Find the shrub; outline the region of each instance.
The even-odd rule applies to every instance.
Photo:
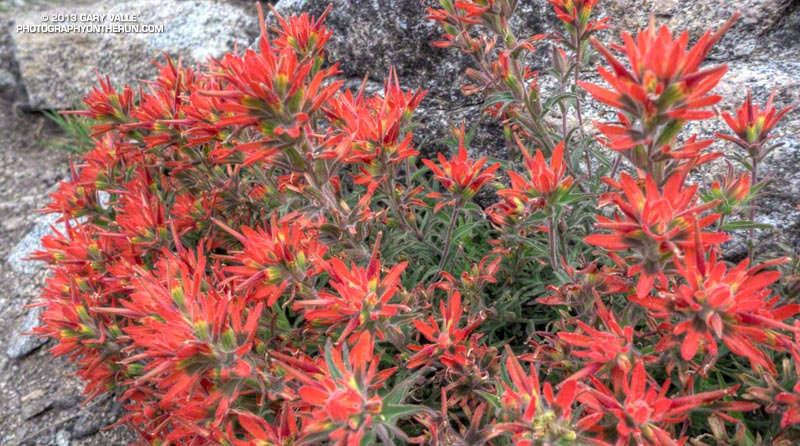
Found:
[[[135,428],[143,443],[161,445],[458,444],[573,445],[711,445],[792,444],[798,440],[800,345],[796,283],[788,281],[776,292],[784,259],[746,259],[735,265],[726,263],[722,246],[732,232],[751,228],[746,216],[764,182],[757,177],[757,163],[770,152],[768,133],[782,115],[769,103],[762,110],[748,98],[736,117],[724,115],[733,132],[717,136],[744,148],[744,155],[682,131],[688,121],[712,119],[720,96],[711,93],[728,68],[701,64],[735,18],[689,47],[688,36],[652,25],[634,36],[622,33],[623,45],[607,45],[594,38],[610,24],[591,15],[596,1],[549,0],[563,24],[561,33],[517,39],[508,25],[516,0],[440,2],[441,8],[427,10],[446,32],[436,46],[461,50],[476,61],[465,93],[485,95],[487,111],[504,127],[513,162],[494,163],[470,157],[471,134],[463,126],[452,129],[455,154],[418,161],[412,133],[413,114],[426,92],[403,90],[391,72],[381,94],[345,90],[323,55],[330,34],[320,17],[281,18],[270,39],[264,24],[258,46],[193,69],[167,59],[157,79],[139,92],[101,79],[78,114],[95,120],[93,149],[73,163],[71,180],[63,182],[46,211],[59,214],[67,229],[47,238],[35,258],[49,263],[53,274],[42,294],[43,324],[38,333],[58,341],[52,352],[75,361],[89,398],[112,391],[128,410],[120,422]],[[721,156],[741,161],[746,173],[733,171],[710,187],[689,182],[689,173]],[[582,93],[617,111],[617,122],[597,122],[598,139],[584,134]],[[552,70],[533,73],[524,62],[537,54],[534,45],[552,47]],[[606,62],[597,70],[606,85],[582,80],[590,55],[598,53]],[[483,208],[474,202],[478,191],[494,187],[497,202]],[[540,87],[539,76],[548,76],[555,91]]]

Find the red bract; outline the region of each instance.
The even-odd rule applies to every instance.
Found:
[[[219,222],[218,224],[234,236],[242,245],[242,250],[228,257],[239,265],[226,267],[226,271],[232,274],[237,280],[236,289],[244,291],[254,299],[266,299],[267,305],[272,306],[283,293],[291,286],[290,293],[293,297],[298,287],[309,285],[308,281],[321,271],[322,267],[319,263],[324,257],[328,247],[318,242],[318,233],[313,224],[302,217],[286,218],[279,222],[274,215],[270,227],[254,229],[243,227],[240,233]]]
[[[783,391],[776,395],[774,399],[774,402],[785,407],[785,411],[781,419],[781,427],[785,427],[800,424],[800,380],[798,380],[793,387],[791,392]],[[796,342],[790,345],[791,357],[793,364],[795,377],[800,376],[800,345]],[[795,331],[795,342],[800,338],[800,331]],[[795,320],[795,328],[800,328],[800,324]]]
[[[400,162],[418,154],[413,145],[412,132],[407,130],[411,115],[425,96],[425,91],[405,91],[400,88],[396,73],[393,69],[385,82],[383,95],[375,95],[369,98],[364,98],[364,85],[354,98],[350,90],[332,100],[326,111],[334,126],[340,133],[332,143],[335,147],[335,152],[344,158],[344,161],[356,164],[361,172],[355,179],[360,185],[382,180],[383,172],[396,170]]]
[[[732,214],[735,209],[747,206],[749,202],[753,200],[755,194],[751,192],[751,175],[743,174],[734,174],[732,165],[729,165],[728,173],[719,181],[712,182],[710,193],[703,196],[704,200],[709,201],[715,200],[719,204],[714,208],[724,215]]]
[[[139,177],[127,185],[130,191],[119,198],[116,220],[120,232],[129,239],[129,243],[139,250],[153,249],[158,251],[161,246],[168,243],[169,235],[164,206],[157,194],[152,194],[148,186],[155,180],[148,178]],[[166,183],[166,178],[157,180],[162,184]]]
[[[528,152],[518,139],[520,149],[525,157],[526,177],[512,171],[508,172],[511,182],[511,187],[497,192],[504,200],[491,207],[488,212],[493,221],[499,225],[511,225],[538,210],[543,210],[549,214],[554,213],[562,204],[573,184],[572,176],[566,176],[566,162],[563,158],[564,154],[564,142],[558,144],[554,150],[548,166],[541,150],[537,150],[532,158]]]
[[[563,305],[580,308],[585,308],[589,311],[589,307],[595,304],[595,293],[601,297],[611,294],[622,293],[630,291],[631,287],[630,281],[624,277],[624,270],[608,266],[598,267],[597,262],[593,263],[578,271],[571,267],[565,271],[572,281],[562,286],[548,286],[549,290],[553,291],[557,294],[538,298],[537,302],[546,305]]]
[[[428,8],[429,18],[435,20],[454,24],[459,22],[468,25],[480,23],[481,16],[490,11],[494,5],[495,0],[468,0],[470,1],[442,2],[442,6],[446,9],[439,10],[432,8]]]
[[[268,149],[296,142],[314,113],[321,109],[340,87],[343,81],[325,82],[338,72],[336,66],[324,69],[316,68],[314,60],[301,59],[292,47],[275,47],[268,37],[262,16],[262,36],[258,44],[259,52],[248,49],[243,56],[227,55],[219,62],[219,77],[227,82],[227,89],[220,91],[207,91],[208,95],[230,99],[218,107],[227,114],[216,124],[220,127],[231,126],[254,126],[266,137],[262,148]],[[249,156],[264,159],[265,155],[256,152]]]
[[[541,150],[537,150],[534,158],[521,146],[525,160],[525,165],[530,175],[530,183],[512,172],[508,172],[512,181],[512,189],[525,190],[529,196],[544,198],[549,203],[556,203],[559,195],[569,190],[572,185],[573,180],[571,176],[565,176],[566,170],[566,163],[564,159],[564,145],[562,141],[554,150],[548,167]]]
[[[52,266],[53,276],[49,278],[41,296],[45,306],[41,318],[43,325],[35,329],[35,333],[57,339],[59,343],[51,349],[55,356],[67,355],[79,365],[78,375],[87,382],[85,392],[90,399],[116,386],[113,361],[120,361],[122,357],[114,343],[122,333],[120,329],[122,322],[112,315],[98,312],[98,307],[113,305],[117,286],[113,283],[114,272],[109,270],[109,266],[120,259],[125,249],[125,242],[120,237],[102,237],[100,229],[92,225],[68,225],[65,232],[45,237],[42,242],[44,251],[35,253],[33,258],[50,262]]]
[[[434,177],[450,194],[446,195],[441,193],[429,193],[428,197],[437,199],[450,198],[450,201],[439,201],[433,210],[436,212],[442,207],[458,200],[467,200],[471,198],[487,183],[496,177],[492,174],[501,166],[498,162],[484,169],[486,157],[474,161],[469,158],[464,142],[463,129],[462,130],[458,153],[448,161],[441,152],[438,157],[440,167],[430,160],[424,158],[422,162],[433,171]]]
[[[568,380],[580,380],[588,376],[598,376],[601,371],[609,370],[612,376],[629,372],[636,361],[651,361],[657,359],[651,356],[643,357],[636,349],[633,344],[634,328],[630,326],[621,327],[596,293],[595,298],[596,312],[599,319],[605,325],[606,331],[596,329],[581,321],[576,321],[582,333],[559,332],[558,335],[561,340],[572,347],[571,353],[575,356],[587,360],[583,368],[570,376]]]
[[[566,25],[569,32],[577,32],[580,36],[591,33],[611,27],[606,23],[611,19],[605,18],[595,22],[591,22],[590,20],[593,7],[598,3],[598,0],[546,0],[552,4],[557,17]]]
[[[278,34],[278,37],[271,42],[277,49],[292,48],[301,59],[307,58],[312,59],[316,63],[322,63],[321,58],[327,42],[332,34],[324,24],[325,19],[333,6],[331,3],[326,10],[316,19],[305,13],[285,19],[270,5],[271,12],[278,18],[279,27],[273,27],[272,30]]]
[[[629,175],[622,173],[620,182],[609,181],[619,192],[613,193],[606,201],[614,204],[618,210],[613,219],[598,216],[597,227],[615,232],[611,234],[593,234],[584,239],[587,243],[614,251],[633,250],[639,263],[631,267],[627,273],[632,276],[640,273],[636,291],[636,296],[643,297],[650,291],[656,278],[665,283],[665,268],[675,255],[680,255],[684,250],[695,246],[697,237],[706,245],[717,245],[729,239],[722,233],[698,232],[717,220],[718,215],[714,214],[704,217],[698,217],[702,212],[710,208],[715,203],[696,204],[697,185],[685,187],[683,176],[677,173],[668,179],[662,193],[648,174],[643,186]]]
[[[367,431],[371,431],[380,419],[383,408],[383,401],[375,390],[389,377],[395,372],[396,368],[378,370],[380,355],[374,353],[374,338],[367,332],[362,332],[351,351],[342,343],[337,349],[328,344],[325,349],[325,361],[318,364],[298,363],[298,361],[278,353],[276,357],[284,362],[283,367],[287,374],[301,383],[297,393],[299,397],[298,406],[308,408],[308,422],[304,424],[302,437],[298,439],[298,445],[315,444],[324,439],[330,439],[333,445],[358,446]]]
[[[780,278],[781,273],[777,271],[761,271],[766,267],[785,262],[785,258],[767,262],[750,268],[747,258],[731,270],[712,253],[708,264],[701,263],[689,255],[685,264],[677,263],[678,271],[687,283],[634,301],[648,308],[652,315],[668,323],[671,331],[657,347],[658,352],[680,343],[681,358],[688,361],[695,357],[698,351],[704,351],[715,358],[718,353],[717,342],[721,341],[735,354],[748,358],[754,370],[759,368],[776,374],[775,366],[761,346],[767,346],[774,349],[783,349],[787,339],[779,330],[794,330],[783,321],[800,312],[800,304],[778,305],[778,297],[771,297],[769,286]]]
[[[467,342],[470,333],[476,329],[482,321],[482,316],[476,319],[463,328],[459,328],[461,319],[463,315],[463,311],[460,292],[456,291],[448,297],[447,303],[440,301],[440,312],[442,316],[442,323],[441,327],[433,317],[428,316],[428,323],[418,320],[411,321],[415,328],[431,343],[423,346],[417,345],[408,345],[409,349],[417,352],[409,359],[407,367],[412,368],[431,364],[434,360],[438,360],[447,367],[453,367],[466,364]]]
[[[621,33],[625,45],[612,47],[623,52],[629,63],[628,68],[614,56],[608,48],[593,38],[593,44],[611,66],[611,72],[602,66],[598,68],[599,73],[612,89],[607,89],[588,82],[579,82],[580,86],[598,100],[621,111],[619,123],[601,125],[599,129],[607,139],[601,140],[613,150],[627,151],[637,146],[655,144],[657,150],[670,143],[683,121],[708,119],[714,116],[714,112],[706,109],[720,101],[721,97],[707,94],[715,87],[727,70],[727,65],[701,69],[701,64],[713,46],[738,17],[734,16],[714,33],[706,32],[692,48],[688,49],[689,36],[685,31],[676,39],[667,27],[663,25],[657,32],[653,22],[648,29],[638,33],[635,39],[626,33]],[[647,161],[639,155],[635,162],[641,169]],[[645,155],[649,157],[654,153],[650,148]]]
[[[736,111],[735,116],[723,111],[722,116],[730,129],[734,132],[735,136],[722,133],[715,133],[717,137],[730,141],[747,151],[752,156],[760,155],[765,143],[772,138],[769,133],[783,116],[793,108],[787,107],[780,111],[772,106],[775,93],[774,89],[764,108],[760,109],[758,104],[754,103],[748,89],[746,100]]]
[[[498,431],[511,433],[514,444],[518,446],[531,446],[549,444],[568,444],[583,436],[580,434],[593,425],[601,416],[594,414],[583,418],[577,421],[573,421],[572,408],[578,393],[577,381],[566,381],[556,396],[550,383],[545,383],[541,386],[535,368],[531,367],[530,375],[527,374],[511,350],[507,348],[506,370],[511,382],[502,381],[501,399],[505,415],[509,418],[508,422],[500,423],[495,427]]]
[[[600,421],[595,429],[604,431],[603,437],[608,443],[618,445],[635,444],[653,446],[676,446],[684,443],[685,439],[679,440],[663,427],[684,420],[692,409],[735,393],[736,388],[713,391],[680,397],[666,397],[670,387],[669,379],[658,388],[645,370],[643,363],[638,362],[632,371],[615,379],[612,391],[596,378],[590,377],[593,385],[577,397],[589,413],[603,415],[608,422]]]
[[[243,441],[239,440],[234,440],[234,444],[238,446],[256,446],[266,445],[287,446],[296,444],[299,435],[298,416],[287,403],[275,417],[275,423],[271,424],[264,419],[249,412],[237,412],[237,422],[249,433],[249,438]],[[234,438],[233,431],[233,422],[227,428],[227,433],[230,438]]]
[[[217,415],[225,414],[231,402],[238,397],[238,389],[246,379],[255,379],[253,360],[246,355],[252,350],[258,322],[263,310],[263,303],[250,305],[243,299],[236,298],[223,288],[208,288],[216,279],[205,275],[206,260],[201,251],[196,258],[178,259],[171,254],[165,254],[165,258],[154,272],[135,271],[138,277],[133,280],[134,290],[129,300],[122,303],[123,309],[105,310],[139,321],[124,330],[134,340],[131,348],[140,347],[139,353],[129,357],[125,362],[136,362],[151,358],[143,370],[142,376],[136,378],[135,386],[150,382],[164,393],[158,397],[162,408],[181,406],[181,399],[194,392],[207,392],[207,406],[218,402]],[[225,392],[218,392],[216,387],[225,384]]]
[[[86,116],[102,123],[93,127],[94,133],[90,136],[94,137],[110,131],[122,124],[128,123],[131,119],[130,114],[135,102],[135,91],[126,85],[120,94],[112,85],[108,76],[104,80],[98,72],[99,88],[95,86],[83,101],[89,108],[89,110],[64,112],[66,114],[72,114]]]
[[[120,126],[120,129],[133,136],[137,135],[137,130],[148,129],[154,132],[141,137],[149,149],[163,145],[180,144],[184,136],[182,127],[194,125],[194,119],[184,119],[182,97],[191,93],[197,88],[198,80],[196,71],[189,68],[184,69],[179,60],[177,67],[168,56],[165,64],[157,64],[160,68],[159,75],[155,81],[151,82],[149,92],[140,94],[140,105],[132,111],[131,115],[137,122],[129,122]]]
[[[337,258],[330,259],[324,266],[325,270],[331,277],[330,286],[333,290],[323,290],[316,295],[304,296],[293,304],[293,308],[302,312],[303,317],[313,326],[323,326],[329,331],[344,325],[340,338],[345,340],[356,328],[369,329],[382,340],[384,334],[378,323],[409,309],[405,305],[388,303],[401,288],[400,278],[408,263],[403,262],[392,267],[385,276],[381,279],[381,263],[378,257],[378,243],[376,245],[367,268],[359,267],[352,263],[349,269],[343,261]]]

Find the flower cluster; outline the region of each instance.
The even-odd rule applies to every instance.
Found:
[[[708,187],[688,181],[694,168],[726,154],[710,150],[714,141],[679,134],[685,122],[713,118],[714,89],[726,67],[703,68],[704,58],[732,22],[702,36],[690,49],[688,36],[652,26],[635,37],[623,33],[624,46],[608,46],[597,40],[609,21],[592,17],[599,1],[550,1],[566,32],[518,39],[511,28],[517,0],[442,1],[427,12],[446,32],[435,47],[459,49],[477,62],[465,92],[487,94],[486,113],[501,120],[511,161],[493,163],[470,152],[477,146],[465,124],[453,129],[452,153],[418,161],[414,116],[426,92],[404,90],[394,69],[378,94],[346,90],[324,47],[332,37],[321,16],[279,17],[271,34],[264,24],[257,46],[192,69],[167,59],[148,89],[116,88],[104,77],[76,113],[95,119],[94,149],[73,161],[70,178],[62,182],[46,212],[57,214],[65,229],[45,237],[34,259],[48,262],[52,273],[42,293],[42,336],[54,339],[53,353],[73,360],[90,399],[109,391],[125,405],[122,422],[134,428],[143,444],[209,446],[422,444],[650,446],[755,444],[759,437],[783,446],[800,440],[800,326],[796,284],[779,286],[787,261],[752,252],[734,264],[726,262],[724,243],[750,224],[740,211],[754,212],[761,187],[755,171],[773,147],[770,132],[788,109],[778,112],[771,99],[762,110],[748,97],[736,116],[723,114],[735,135],[719,135],[747,152],[737,158],[751,173],[730,171]],[[602,142],[617,152],[610,161],[581,126],[582,90],[617,112],[618,123],[598,123]],[[611,66],[599,70],[608,88],[580,81],[580,71],[594,47]],[[553,47],[553,69],[536,73],[529,65],[534,40]],[[536,79],[554,75],[556,91],[547,91]],[[611,51],[623,52],[629,63],[622,64]]]

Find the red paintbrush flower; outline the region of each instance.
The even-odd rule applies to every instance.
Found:
[[[759,109],[759,105],[753,103],[749,89],[745,101],[736,112],[735,117],[729,113],[723,111],[722,116],[730,129],[734,132],[735,136],[728,135],[723,133],[715,133],[716,136],[732,142],[747,151],[750,156],[762,156],[766,155],[764,144],[772,138],[769,133],[778,122],[793,107],[787,107],[779,112],[772,105],[776,90],[774,89],[763,109]]]
[[[541,150],[537,150],[533,158],[517,137],[517,141],[524,157],[527,177],[525,177],[512,171],[508,172],[511,182],[511,187],[497,192],[504,200],[488,209],[489,217],[498,225],[506,225],[518,221],[523,217],[540,210],[553,214],[568,196],[573,183],[573,177],[565,176],[567,168],[564,158],[564,145],[562,141],[554,149],[549,166]]]
[[[235,237],[242,245],[241,251],[233,251],[232,255],[224,257],[237,264],[225,267],[225,271],[234,277],[237,290],[242,290],[253,299],[265,299],[270,308],[287,289],[293,297],[297,288],[306,285],[310,285],[308,281],[322,270],[321,262],[327,250],[326,244],[320,243],[315,225],[302,217],[291,215],[278,222],[277,216],[273,214],[270,227],[253,229],[246,227],[241,227],[241,233],[216,220],[217,224]]]
[[[461,319],[463,315],[463,311],[460,292],[456,291],[449,296],[446,305],[444,299],[440,303],[440,311],[442,318],[442,323],[441,327],[433,317],[429,316],[427,323],[420,320],[411,321],[415,327],[430,343],[423,346],[417,345],[408,345],[409,349],[417,352],[408,360],[407,367],[412,368],[431,364],[434,360],[438,360],[448,368],[453,367],[457,364],[466,365],[467,341],[470,333],[476,329],[484,319],[480,316],[463,328],[459,328]]]
[[[287,375],[298,381],[301,385],[297,392],[299,400],[296,404],[302,408],[308,408],[300,413],[308,418],[308,422],[304,424],[301,435],[296,445],[316,444],[323,439],[331,439],[330,445],[357,446],[366,433],[374,429],[376,424],[382,421],[383,400],[375,391],[395,372],[396,367],[377,371],[381,356],[374,353],[374,338],[365,330],[358,338],[352,349],[348,351],[345,342],[334,348],[329,341],[325,348],[324,360],[315,364],[299,361],[276,351],[271,354],[283,363],[282,367]]]
[[[531,367],[530,375],[527,374],[510,348],[506,346],[508,354],[505,370],[510,378],[502,381],[501,398],[504,413],[508,420],[497,424],[494,429],[512,434],[513,445],[522,446],[533,446],[543,444],[568,444],[583,436],[580,434],[590,427],[599,419],[601,415],[593,414],[574,421],[572,407],[578,394],[578,383],[573,380],[565,381],[556,396],[550,383],[541,385],[535,367]]]
[[[611,72],[602,66],[598,68],[599,73],[612,89],[607,89],[588,82],[578,84],[598,100],[621,111],[618,123],[601,125],[599,129],[607,139],[601,140],[613,150],[627,151],[637,146],[646,146],[654,143],[656,149],[633,158],[638,167],[642,168],[649,157],[660,151],[662,146],[669,144],[684,121],[709,119],[714,116],[714,112],[705,109],[719,102],[722,97],[707,94],[715,87],[727,70],[727,65],[722,65],[701,69],[701,64],[713,46],[734,22],[739,15],[735,15],[714,33],[706,32],[691,49],[688,48],[689,36],[685,31],[676,39],[667,27],[663,26],[657,31],[653,22],[647,30],[639,32],[635,39],[626,33],[621,33],[625,45],[612,47],[624,53],[628,61],[628,68],[614,56],[609,49],[593,38],[593,44],[611,66]]]
[[[152,193],[153,185],[157,182],[165,186],[167,182],[167,178],[153,179],[145,171],[141,176],[137,177],[125,186],[128,190],[119,197],[116,209],[116,222],[119,233],[126,237],[136,250],[144,251],[149,250],[159,251],[161,246],[169,244],[170,236],[165,213],[165,206],[158,194]]]
[[[587,361],[581,369],[566,379],[571,380],[580,380],[590,375],[598,377],[601,371],[608,370],[612,376],[629,372],[633,364],[639,361],[651,361],[657,358],[650,356],[642,356],[633,345],[634,328],[630,326],[620,327],[613,314],[605,305],[600,298],[599,294],[595,293],[595,309],[599,320],[603,322],[606,330],[597,329],[579,320],[576,321],[581,332],[559,332],[558,336],[560,340],[569,345],[572,349],[570,353],[576,357],[583,358]]]
[[[259,52],[248,49],[243,56],[228,54],[214,66],[217,77],[227,83],[226,90],[211,90],[203,92],[208,95],[228,99],[217,107],[227,114],[216,123],[219,128],[233,126],[257,128],[267,139],[251,143],[270,153],[278,147],[289,146],[297,142],[312,118],[341,87],[342,81],[326,82],[338,72],[336,65],[322,70],[316,66],[315,60],[301,59],[292,47],[276,47],[269,39],[263,17],[259,8],[262,34],[258,46]],[[251,155],[263,160],[267,156],[258,152]]]
[[[584,239],[587,243],[614,251],[633,250],[640,263],[629,268],[628,275],[640,274],[635,294],[641,298],[648,294],[656,278],[665,283],[664,269],[675,256],[696,245],[696,232],[703,245],[717,245],[730,238],[722,233],[698,232],[717,220],[719,214],[697,217],[716,203],[695,204],[697,185],[685,187],[683,174],[678,173],[668,178],[662,193],[656,185],[651,176],[647,176],[643,186],[628,174],[622,173],[620,182],[606,181],[620,191],[611,194],[606,201],[614,204],[618,210],[613,219],[598,216],[598,228],[612,230],[614,234],[593,234]]]
[[[103,79],[98,72],[99,87],[93,87],[92,91],[82,101],[88,106],[88,110],[69,111],[62,113],[86,116],[101,123],[93,127],[94,133],[89,136],[94,137],[110,131],[122,124],[132,122],[131,113],[136,101],[136,94],[129,86],[125,85],[121,93],[113,87],[108,76]]]
[[[292,309],[302,312],[303,318],[313,325],[326,327],[329,331],[345,325],[339,340],[345,339],[357,328],[368,328],[382,340],[384,334],[376,324],[409,309],[405,305],[389,303],[394,296],[401,288],[400,278],[408,263],[403,262],[392,267],[385,276],[381,278],[382,269],[378,254],[379,242],[377,242],[367,268],[358,267],[353,262],[349,268],[339,258],[332,258],[322,266],[330,276],[330,289],[320,291],[317,295],[303,296],[293,304]]]
[[[745,398],[762,402],[764,411],[770,414],[782,414],[780,424],[781,428],[800,424],[800,379],[800,343],[800,321],[795,320],[793,327],[795,328],[794,339],[789,339],[786,346],[790,353],[790,357],[784,358],[782,364],[782,368],[777,375],[764,374],[754,370],[753,376],[745,376],[745,381],[751,384],[746,390]]]
[[[459,200],[467,200],[473,197],[486,184],[494,179],[494,172],[500,167],[500,163],[496,163],[484,169],[483,168],[486,163],[486,156],[474,162],[469,157],[465,146],[463,126],[461,127],[458,153],[448,161],[442,153],[438,153],[439,166],[431,160],[425,159],[421,161],[432,170],[433,176],[450,194],[445,194],[432,192],[428,194],[429,198],[438,199],[451,198],[447,201],[440,201],[435,205],[434,212],[438,212],[441,207],[452,204]]]
[[[577,308],[591,311],[590,307],[594,305],[596,294],[602,297],[611,294],[630,292],[631,286],[630,280],[624,276],[625,270],[621,268],[606,265],[599,268],[596,261],[577,271],[573,267],[567,266],[565,272],[572,281],[557,287],[550,284],[547,289],[556,293],[553,295],[537,298],[535,302],[547,305],[561,305],[573,307],[578,304]]]
[[[338,130],[339,134],[334,140],[334,152],[350,163],[356,164],[361,172],[356,178],[357,184],[367,184],[380,180],[386,172],[396,170],[400,162],[418,154],[413,145],[412,132],[407,129],[414,111],[419,105],[427,92],[419,90],[407,92],[400,88],[396,72],[393,68],[385,82],[383,95],[376,94],[368,98],[364,97],[365,83],[354,97],[350,90],[333,99],[325,110],[334,127]]]
[[[709,192],[703,195],[704,201],[714,201],[718,203],[715,207],[716,211],[723,215],[730,215],[737,209],[745,207],[757,197],[757,188],[751,193],[751,182],[752,176],[748,174],[734,174],[733,165],[728,161],[728,168],[727,173],[718,180],[713,182]]]
[[[609,422],[600,421],[594,430],[603,431],[602,439],[608,443],[620,445],[628,444],[632,441],[639,445],[656,446],[675,446],[683,444],[684,440],[678,439],[664,428],[686,419],[691,411],[700,406],[734,394],[738,386],[725,389],[677,397],[667,397],[670,386],[669,379],[659,388],[648,375],[642,362],[638,362],[630,372],[620,375],[613,382],[613,391],[595,377],[589,376],[592,385],[577,397],[588,413],[603,415]]]
[[[237,440],[232,422],[228,425],[226,430],[227,438],[232,439],[234,446],[264,446],[268,445],[281,446],[295,445],[300,436],[299,417],[293,410],[289,404],[285,404],[275,416],[276,423],[269,423],[265,419],[246,411],[236,411],[237,421],[249,436],[246,440]]]
[[[314,18],[305,13],[285,19],[270,4],[270,9],[279,22],[279,26],[270,28],[279,36],[271,42],[277,49],[292,48],[301,59],[308,58],[313,60],[322,57],[326,44],[332,34],[323,23],[334,4],[330,4],[319,17]]]
[[[546,0],[553,5],[553,7],[558,19],[562,21],[567,28],[568,32],[575,33],[585,39],[591,34],[601,30],[611,28],[608,24],[609,18],[605,18],[594,22],[590,21],[593,7],[597,4],[598,0]]]
[[[748,258],[730,270],[712,251],[709,263],[702,262],[701,254],[689,253],[685,263],[677,262],[676,267],[686,283],[633,301],[649,309],[652,316],[667,322],[670,333],[656,346],[656,351],[662,351],[679,344],[682,358],[687,361],[693,359],[701,349],[715,358],[718,350],[717,343],[722,342],[735,354],[748,358],[754,370],[758,367],[772,373],[776,372],[773,362],[763,350],[763,346],[783,351],[786,337],[780,330],[792,331],[793,327],[783,321],[800,313],[800,304],[777,306],[779,297],[771,297],[769,286],[780,278],[781,273],[777,271],[761,271],[769,266],[785,262],[785,258],[763,263],[750,268]]]
[[[432,8],[428,8],[429,18],[438,21],[452,25],[458,23],[469,25],[481,23],[481,18],[485,13],[490,12],[494,5],[495,0],[469,0],[465,1],[447,2],[442,3],[443,9],[439,10]]]
[[[140,93],[139,105],[132,110],[131,116],[135,119],[119,127],[128,132],[138,130],[148,148],[181,144],[185,135],[183,130],[196,126],[194,119],[186,118],[183,112],[184,101],[183,97],[191,94],[198,86],[198,73],[191,68],[183,68],[180,59],[176,65],[167,55],[166,64],[155,64],[160,68],[158,78],[150,83],[149,93]],[[131,132],[134,136],[138,132]]]
[[[97,306],[95,310],[98,315],[120,321],[117,328],[109,327],[110,336],[98,345],[113,345],[122,356],[111,364],[117,371],[116,379],[123,385],[123,399],[138,403],[128,405],[132,412],[125,420],[138,425],[146,434],[144,438],[198,442],[221,437],[221,430],[231,415],[231,406],[243,395],[265,386],[264,373],[256,373],[258,359],[249,354],[257,343],[255,336],[264,304],[249,305],[246,300],[234,297],[230,289],[221,284],[219,273],[208,273],[202,249],[195,253],[180,247],[178,256],[165,251],[160,261],[151,270],[129,265],[116,267],[111,274],[126,279],[129,295],[112,305]]]

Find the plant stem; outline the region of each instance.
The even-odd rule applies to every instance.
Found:
[[[559,231],[558,236],[561,246],[562,257],[567,264],[570,264],[570,261],[568,251],[569,246],[566,238],[566,234],[568,230],[566,223],[564,219],[559,219]]]
[[[384,192],[389,198],[389,204],[393,213],[398,219],[398,221],[404,230],[411,231],[417,239],[438,254],[442,255],[442,250],[425,238],[424,234],[420,230],[416,223],[409,221],[405,213],[401,212],[397,198],[393,192],[394,176],[393,174],[390,178],[389,182],[385,183]]]
[[[621,164],[621,161],[623,156],[621,152],[617,152],[612,168],[609,178],[614,179],[616,178],[616,175],[618,171]],[[607,184],[606,191],[607,192],[611,191],[611,186]]]
[[[446,234],[445,243],[440,262],[438,268],[440,271],[443,270],[444,265],[448,256],[452,240],[452,236],[456,223],[460,209],[462,206],[462,200],[460,199],[453,205],[453,210],[451,216],[451,220]]]
[[[756,186],[758,179],[758,157],[753,155],[752,160],[751,183],[752,187]],[[750,240],[748,242],[748,257],[753,261],[754,248],[755,228],[751,227],[749,233]],[[754,199],[750,204],[750,220],[751,224],[755,222],[755,210],[756,204]]]
[[[583,126],[582,111],[580,97],[577,93],[579,88],[578,83],[580,79],[580,70],[584,56],[583,51],[582,38],[578,35],[578,42],[576,42],[576,64],[574,70],[574,79],[576,95],[576,111],[579,129],[582,138],[585,138],[585,131]],[[593,182],[592,157],[588,147],[585,151],[586,166],[588,178],[590,182]]]
[[[548,220],[548,251],[550,259],[551,266],[555,272],[560,270],[560,265],[558,261],[557,233],[557,228],[555,222],[555,217],[551,216]]]

